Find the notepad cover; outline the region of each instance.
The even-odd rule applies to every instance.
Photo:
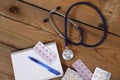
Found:
[[[24,50],[11,53],[11,58],[14,72],[15,78],[15,80],[38,80],[51,79],[59,77],[63,75],[63,71],[60,60],[56,44],[55,42],[51,43],[50,43],[46,45],[49,49],[50,49],[56,54],[58,58],[52,65],[48,64],[45,60],[36,54],[34,50],[33,52],[33,48],[26,49]],[[45,68],[37,64],[36,64],[33,62],[29,60],[28,56],[30,56],[34,57],[38,59],[47,65],[48,65],[53,68],[60,72],[61,74],[58,76],[50,72]]]

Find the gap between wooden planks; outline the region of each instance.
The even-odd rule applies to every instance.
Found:
[[[77,53],[74,60],[70,61],[71,62],[66,62],[61,59],[63,64],[64,64],[68,67],[70,67],[72,63],[73,62],[77,59],[79,59],[79,58],[83,60],[89,68],[93,71],[95,66],[99,66],[111,72],[112,72],[113,75],[112,80],[119,80],[119,69],[120,65],[118,63],[120,62],[119,57],[120,50],[119,52],[119,50],[120,44],[116,42],[120,40],[119,38],[111,35],[110,34],[105,42],[105,43],[98,47],[91,49],[80,46],[70,46],[75,52],[76,53]],[[53,40],[56,41],[59,46],[58,47],[61,56],[61,53],[64,48],[64,44],[60,44],[65,42],[55,34],[51,29],[49,33],[45,31],[37,29],[38,28],[31,27],[31,26],[19,23],[12,20],[10,20],[2,16],[0,18],[1,21],[0,26],[0,41],[8,44],[18,48],[23,48],[28,47],[34,44],[38,41],[40,40],[44,42],[53,41]],[[97,35],[93,34],[97,32],[93,28],[91,32],[91,28],[88,28],[88,30],[91,38],[91,36],[95,37],[89,41],[94,42],[93,40],[97,41],[95,40],[97,39],[99,35]],[[17,16],[18,15],[15,15],[16,17],[12,18],[16,20]],[[50,28],[49,24],[47,27],[48,28]],[[11,73],[7,72],[5,73],[9,74]],[[42,26],[43,22],[40,27],[41,28]],[[45,26],[44,29],[46,30]],[[23,4],[22,4],[20,5],[25,5]],[[24,19],[23,22],[25,22]],[[33,22],[29,23],[32,24],[32,23]],[[10,52],[6,53],[9,54],[9,53]],[[4,59],[2,60],[7,60],[5,59]],[[54,34],[55,36],[52,35]],[[53,39],[50,38],[52,37]],[[9,61],[6,63],[7,64]],[[109,67],[107,66],[110,65]],[[28,6],[27,4],[26,6]],[[15,14],[11,15],[13,16],[13,15]],[[32,31],[32,35],[31,33]],[[4,53],[3,51],[2,53]],[[5,58],[7,58],[6,56]],[[87,56],[87,60],[86,58]]]
[[[6,14],[8,16],[13,18],[15,17],[16,18],[17,17],[18,20],[26,22],[28,24],[31,23],[32,25],[39,27],[39,25],[48,26],[48,24],[46,25],[46,24],[43,24],[43,20],[47,14],[47,12],[44,11],[39,9],[32,8],[30,6],[27,6],[27,5],[21,5],[21,2],[15,1],[15,0],[6,0],[1,3],[0,7],[2,8],[0,9],[2,14],[3,13],[5,15]],[[84,6],[81,6],[81,7],[78,6],[80,8],[80,10],[78,8],[75,8],[76,9],[71,12],[72,15],[70,16],[75,18],[76,17],[79,18],[78,20],[83,21],[89,24],[93,25],[98,27],[101,23],[100,19],[98,18],[98,16],[95,11],[89,8]],[[103,13],[105,13],[106,16],[108,16],[108,13],[109,11],[106,11],[107,10],[108,6],[106,7],[106,5],[110,4],[112,2],[112,0],[104,1],[104,0],[98,0],[98,1],[90,0],[91,3],[94,3],[96,6],[98,6],[101,10],[104,9],[103,7],[105,7],[105,10],[103,10]],[[108,26],[109,26],[109,31],[117,35],[120,35],[119,33],[120,32],[119,30],[119,21],[116,21],[116,19],[115,19],[115,21],[111,20],[111,19],[108,19]],[[60,5],[64,6],[65,3],[62,2],[60,1],[59,0],[57,4],[54,5],[54,6],[51,6],[47,4],[46,2],[49,2],[46,0],[46,1],[42,1],[42,0],[40,2],[38,1],[38,4],[35,4],[39,6],[38,4],[40,3],[41,7],[51,10],[51,8],[54,8],[54,6],[57,6],[58,3]],[[69,2],[69,4],[67,3],[66,4],[68,4],[67,6],[63,7],[63,10],[60,10],[63,11],[63,13],[67,11],[64,11],[64,9],[68,8],[70,5],[77,1],[76,0],[75,1],[68,1]],[[58,25],[58,29],[60,25],[59,25],[59,22],[63,22],[63,20],[61,21],[55,17],[54,18],[56,20],[55,22],[58,23],[57,25]],[[48,7],[43,7],[42,4],[44,5],[48,5]],[[52,1],[50,3],[54,3],[55,1]],[[29,0],[29,2],[31,2],[32,3],[32,0]],[[76,12],[76,14],[74,15],[73,12]],[[61,32],[63,29],[61,30],[61,27],[60,28]],[[116,18],[118,18],[117,20],[119,19],[117,16]],[[85,1],[85,0],[82,0],[82,1]],[[89,0],[86,0],[86,1],[89,1]],[[119,16],[118,14],[115,14]],[[44,28],[45,30],[47,29]],[[90,13],[88,14],[88,12]],[[61,25],[62,27],[63,25]],[[41,16],[38,16],[41,15]],[[41,3],[43,3],[41,4]],[[93,15],[95,15],[93,16]],[[95,22],[95,21],[97,21]],[[113,23],[113,22],[115,22]],[[80,1],[81,1],[81,0]],[[46,4],[45,4],[46,3]],[[113,11],[114,12],[114,11]],[[79,13],[80,12],[80,13]],[[106,12],[106,13],[105,12]],[[118,12],[119,13],[119,12]],[[19,15],[19,16],[18,16]],[[85,16],[84,16],[85,15]],[[80,16],[80,17],[79,17]],[[43,27],[42,27],[43,28]]]
[[[120,28],[119,30],[120,20],[119,22],[120,18],[119,19],[120,15],[120,7],[119,3],[120,5],[120,0],[75,0],[71,1],[67,0],[63,1],[64,0],[52,0],[54,1],[46,0],[22,0],[27,2],[41,7],[45,9],[51,10],[57,7],[57,6],[61,6],[63,8],[60,11],[60,12],[65,13],[69,6],[77,2],[79,2],[84,1],[89,2],[97,6],[102,12],[105,16],[108,23],[109,29],[109,31],[114,33],[120,35],[120,30],[119,32]],[[86,6],[79,6],[75,8],[71,11],[70,17],[71,17],[77,20],[90,24],[97,27],[101,25],[101,20],[102,19],[98,18],[98,16],[94,10]]]

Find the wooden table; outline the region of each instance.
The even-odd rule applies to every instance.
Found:
[[[64,70],[65,71],[67,67],[71,67],[71,65],[75,60],[80,59],[85,63],[92,72],[94,72],[95,67],[99,67],[112,73],[112,75],[111,80],[120,80],[120,4],[120,0],[51,0],[26,0],[22,1],[12,0],[2,0],[0,3],[0,80],[14,80],[14,76],[10,55],[11,51],[23,49],[28,47],[32,47],[33,45],[39,41],[41,41],[44,43],[46,43],[54,41],[57,43],[60,57],[62,52],[65,48],[64,41],[63,39],[59,37],[59,36],[51,27],[49,23],[43,23],[43,20],[47,14],[49,10],[51,10],[58,6],[61,6],[62,8],[59,12],[65,13],[69,6],[74,3],[80,1],[86,1],[90,2],[94,4],[103,12],[106,17],[108,24],[109,29],[108,30],[108,34],[107,38],[103,44],[97,47],[92,48],[88,48],[83,46],[76,46],[70,45],[70,48],[75,52],[75,56],[73,60],[69,61],[64,61],[61,57],[61,60]],[[78,24],[83,28],[86,35],[86,39],[85,42],[89,44],[93,44],[98,41],[101,37],[103,33],[101,29],[102,29],[102,25],[101,21],[95,11],[86,6],[78,6],[71,11],[70,16],[72,18],[76,19]],[[53,19],[58,28],[61,32],[63,32],[64,26],[64,19],[60,16],[53,14]],[[80,38],[78,32],[70,23],[69,25],[69,34],[70,38],[74,41],[78,41]],[[81,24],[80,21],[92,25],[92,27]],[[39,6],[40,7],[36,7],[32,5],[29,5],[32,4]],[[60,78],[58,79],[53,79],[55,80],[59,80]],[[31,3],[29,4],[25,4],[28,3]],[[98,29],[95,28],[97,27]]]

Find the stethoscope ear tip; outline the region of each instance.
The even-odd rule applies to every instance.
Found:
[[[45,23],[49,21],[49,20],[50,19],[46,18],[42,21]]]
[[[57,9],[55,10],[60,10],[62,8],[59,6],[55,8]]]

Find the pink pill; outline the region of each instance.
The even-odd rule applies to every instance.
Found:
[[[85,66],[83,65],[85,64],[81,64],[81,67]]]
[[[41,52],[41,50],[38,51]]]
[[[45,51],[48,52],[47,48]]]
[[[49,59],[50,62],[53,60]]]
[[[38,44],[41,46],[41,43]]]
[[[49,54],[52,55],[51,51]]]
[[[46,47],[42,46],[43,49]]]
[[[77,64],[74,64],[74,66],[77,66]]]
[[[90,74],[90,71],[86,72],[89,74]]]
[[[85,71],[81,71],[82,75],[84,72]]]
[[[35,48],[36,49],[38,49],[37,45]]]
[[[46,56],[44,55],[46,54],[42,53],[43,56]]]
[[[80,67],[78,67],[77,70],[80,70]]]
[[[80,60],[76,63],[80,64],[81,62],[81,60]]]
[[[55,54],[54,56],[53,54],[53,58],[56,58]]]
[[[45,57],[48,58],[48,56]]]

